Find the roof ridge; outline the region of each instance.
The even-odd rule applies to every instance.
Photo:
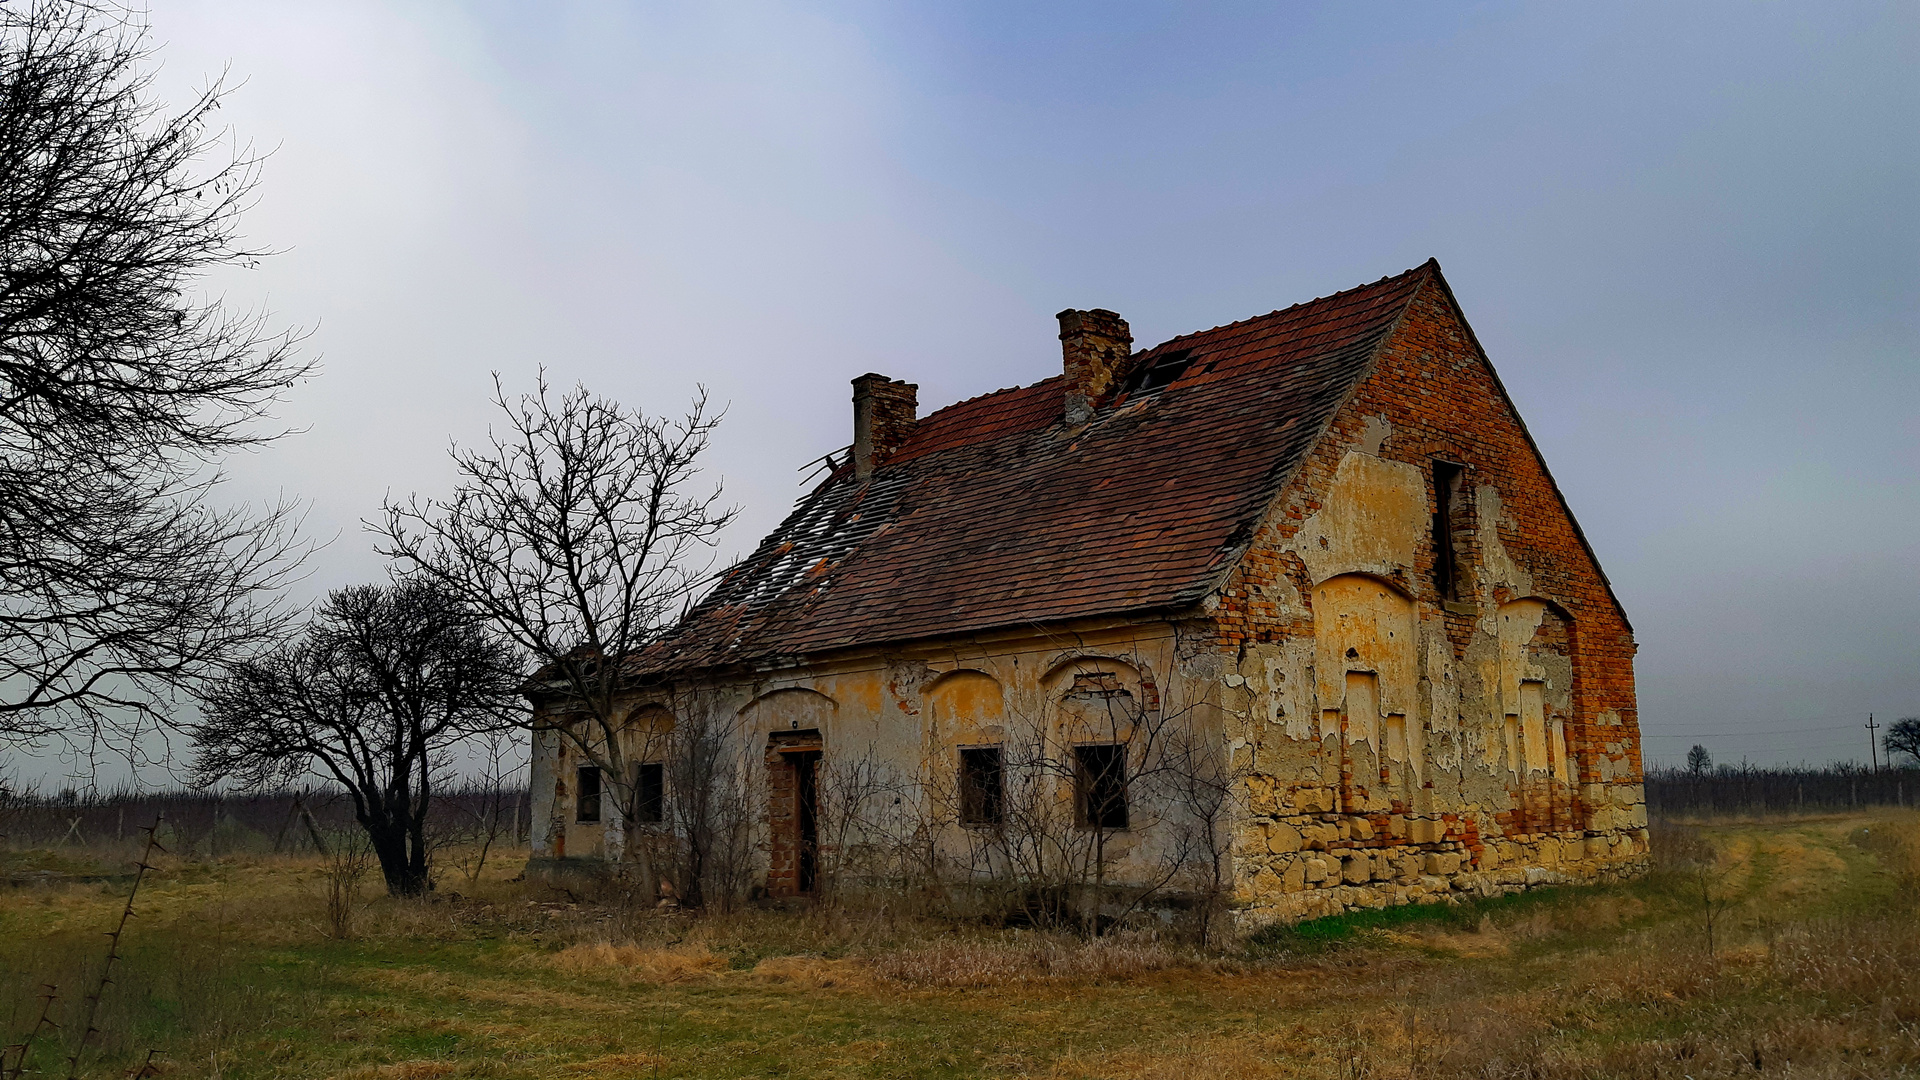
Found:
[[[1231,329],[1366,290],[1374,289],[1386,284],[1410,277],[1435,266],[1438,260],[1431,258],[1425,262],[1396,274],[1384,276],[1380,279],[1293,304],[1280,309],[1176,336],[1151,347],[1148,351],[1200,336]]]
[[[1034,383],[1011,386],[982,392],[971,397],[957,400],[932,411],[918,419],[924,421],[945,411],[1002,394],[1031,389],[1053,379],[1061,379],[1063,375],[1054,375],[1038,380]]]
[[[1141,350],[1136,355],[1152,351],[1179,341],[1234,328],[1317,304],[1378,287],[1413,275],[1436,265],[1438,259],[1430,258],[1423,263],[1395,274],[1385,276],[1372,282],[1364,283],[1259,315],[1179,335]],[[1002,394],[1032,389],[1050,381],[1064,378],[1060,373],[1042,378],[1031,383],[999,388],[954,401],[931,411],[918,419],[923,422],[946,411]]]

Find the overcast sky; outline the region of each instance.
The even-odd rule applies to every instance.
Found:
[[[248,232],[285,253],[218,286],[311,331],[322,370],[283,410],[305,432],[235,464],[237,496],[303,498],[324,550],[305,586],[314,592],[383,574],[359,524],[390,494],[446,492],[448,442],[484,436],[492,371],[517,392],[538,369],[653,412],[680,409],[698,381],[731,406],[711,461],[744,511],[729,550],[748,549],[800,495],[796,467],[850,441],[849,378],[870,370],[919,383],[922,411],[1057,371],[1056,310],[1100,305],[1123,313],[1141,346],[1322,295],[1438,258],[1624,601],[1637,632],[1641,718],[1650,760],[1673,760],[1699,740],[1721,760],[1865,759],[1865,718],[1920,714],[1920,78],[1920,7],[1889,4],[858,4],[534,5],[173,0],[152,14],[171,96],[228,67],[243,84],[223,114],[237,134],[273,151]]]

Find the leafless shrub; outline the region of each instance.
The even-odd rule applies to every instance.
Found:
[[[329,848],[323,857],[325,912],[324,929],[328,937],[338,940],[346,940],[352,937],[359,904],[359,888],[372,862],[372,845],[363,831],[353,830],[338,833],[330,839]]]
[[[1164,699],[1147,659],[1134,654],[1119,661],[1139,674],[1139,685],[1129,685],[1114,673],[1115,665],[1094,658],[1068,672],[1068,689],[1055,700],[1011,707],[1001,740],[1002,782],[996,821],[960,827],[965,794],[950,762],[930,763],[922,802],[926,829],[941,840],[938,876],[975,895],[1021,922],[1099,933],[1127,925],[1146,910],[1175,903],[1193,912],[1196,937],[1209,939],[1229,881],[1230,812],[1238,780],[1208,708]],[[1125,877],[1114,877],[1117,849],[1129,851]]]
[[[856,889],[864,890],[870,900],[893,908],[917,895],[926,883],[923,874],[929,861],[924,850],[930,841],[919,778],[905,775],[870,747],[857,755],[838,755],[824,768],[818,781],[820,856],[817,882],[819,899],[832,903],[847,902]]]
[[[1700,919],[1705,950],[1709,958],[1714,956],[1718,945],[1717,934],[1725,912],[1735,899],[1722,871],[1720,854],[1711,841],[1698,828],[1664,824],[1656,841],[1655,854],[1656,866],[1684,881],[1684,890]]]
[[[1371,1040],[1373,1034],[1357,1022],[1350,1020],[1340,1026],[1334,1043],[1335,1061],[1339,1080],[1371,1080],[1376,1075]]]
[[[728,914],[747,896],[754,874],[754,828],[764,817],[764,794],[754,782],[756,774],[734,720],[715,716],[705,709],[681,710],[667,747],[666,780],[673,795],[664,808],[667,828],[653,837],[672,854],[658,865],[670,866],[672,883],[683,905]]]
[[[0,1049],[0,1080],[14,1080],[25,1075],[25,1071],[34,1046],[42,1034],[54,1025],[51,1018],[53,1005],[59,998],[58,988],[54,983],[42,984],[39,996],[40,1005],[36,1018],[20,1041]],[[8,1054],[13,1056],[12,1068],[8,1067]]]
[[[443,812],[430,828],[433,850],[444,854],[471,886],[476,884],[498,845],[517,843],[522,792],[516,781],[524,766],[510,748],[506,733],[487,732],[479,739],[478,771],[457,784],[442,784],[439,799]]]
[[[75,1040],[68,1064],[70,1080],[78,1075],[79,1063],[93,1037],[99,1033],[96,1023],[102,998],[113,981],[116,966],[121,959],[124,932],[133,915],[140,887],[153,867],[150,860],[161,851],[158,836],[161,822],[157,820],[146,831],[147,841],[118,922],[108,934],[109,946],[98,977],[84,1000],[81,1022],[76,1025]]]

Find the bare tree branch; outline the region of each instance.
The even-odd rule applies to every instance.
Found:
[[[277,621],[270,599],[303,557],[292,506],[280,505],[259,516],[213,508],[219,454],[277,437],[258,422],[310,367],[294,358],[295,335],[270,331],[261,313],[233,313],[192,291],[202,274],[219,267],[252,265],[265,252],[240,243],[237,221],[251,201],[261,159],[246,148],[222,157],[210,122],[227,89],[217,80],[180,112],[165,112],[152,96],[148,27],[131,9],[58,0],[0,5],[0,741],[27,742],[60,734],[83,741],[110,737],[125,749],[166,716],[172,696],[266,639]]]

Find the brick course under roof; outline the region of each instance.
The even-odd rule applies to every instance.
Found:
[[[1080,618],[1185,608],[1199,601],[1237,559],[1268,505],[1359,378],[1412,299],[1438,268],[1431,262],[1403,274],[1248,320],[1172,339],[1132,358],[1134,368],[1179,349],[1192,357],[1182,376],[1163,389],[1104,402],[1085,426],[1066,427],[1062,376],[964,401],[923,417],[908,441],[865,482],[844,466],[825,479],[749,557],[730,569],[676,629],[639,659],[644,670],[661,673]]]

